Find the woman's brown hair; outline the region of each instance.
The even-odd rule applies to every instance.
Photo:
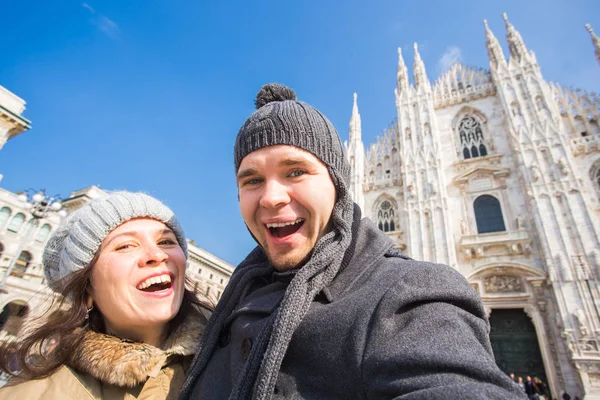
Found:
[[[91,330],[105,334],[105,325],[100,312],[94,307],[89,313],[87,309],[88,291],[92,268],[97,259],[97,254],[89,266],[80,271],[75,272],[63,279],[62,286],[62,294],[58,299],[54,299],[46,313],[47,317],[43,325],[32,327],[26,326],[26,336],[20,340],[12,340],[0,345],[0,370],[13,376],[28,380],[43,378],[51,375],[64,364],[69,364],[69,358],[75,351],[86,333]],[[214,307],[208,300],[200,301],[192,291],[185,288],[182,303],[177,315],[169,322],[167,334],[177,327],[194,308],[203,308],[211,311]],[[59,342],[53,350],[48,352],[44,351],[44,345],[54,339]]]

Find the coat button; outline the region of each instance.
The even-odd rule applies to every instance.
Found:
[[[245,362],[248,358],[252,347],[252,343],[250,339],[249,338],[245,338],[242,342],[241,347],[242,354],[242,358]]]
[[[229,343],[231,338],[231,334],[229,330],[223,330],[220,335],[218,341],[219,346],[223,348],[224,347],[226,347]]]

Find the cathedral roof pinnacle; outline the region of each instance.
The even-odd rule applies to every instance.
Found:
[[[502,48],[500,45],[498,40],[493,33],[489,27],[486,18],[483,21],[485,27],[486,33],[486,46],[488,50],[488,55],[492,66],[496,66],[500,63],[505,64],[506,62]]]
[[[595,33],[592,28],[590,24],[586,24],[585,26],[589,33],[590,33],[595,50],[595,55],[598,62],[600,65],[600,39]]]
[[[350,119],[349,130],[349,135],[350,141],[361,141],[361,120],[360,115],[358,110],[357,99],[357,95],[356,91],[353,95],[353,105],[352,114]]]
[[[353,115],[357,115],[359,114],[358,110],[357,101],[357,94],[358,93],[354,92],[353,97],[354,98],[353,109],[352,113]]]
[[[510,22],[506,13],[503,13],[502,16],[505,22],[507,33],[507,39],[509,46],[510,56],[516,58],[519,62],[523,57],[527,56],[527,49],[522,38],[520,34],[514,27]]]
[[[407,68],[404,61],[401,48],[399,46],[398,51],[398,58],[397,79],[398,91],[401,92],[407,90],[409,85]]]
[[[418,45],[415,41],[414,46],[414,63],[413,68],[415,85],[417,88],[424,85],[428,83],[427,78],[425,67],[420,55],[418,48]]]

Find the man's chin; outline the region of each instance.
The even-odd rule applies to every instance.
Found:
[[[287,254],[284,256],[273,257],[270,255],[268,255],[270,261],[273,268],[280,272],[293,270],[301,268],[310,259],[311,251],[307,255],[295,255]]]

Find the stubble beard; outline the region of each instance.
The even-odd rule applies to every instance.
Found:
[[[270,253],[268,247],[265,252],[273,268],[280,272],[292,270],[301,268],[310,258],[312,254],[312,248],[307,251],[303,251],[298,254],[290,255],[286,254],[277,257],[273,257]]]

